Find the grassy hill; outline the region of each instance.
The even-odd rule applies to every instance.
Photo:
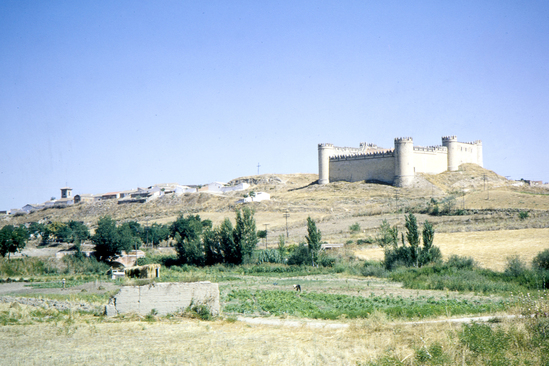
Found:
[[[304,239],[306,218],[310,216],[317,221],[326,241],[342,242],[364,238],[375,234],[375,230],[384,218],[395,224],[403,222],[403,212],[415,211],[421,221],[428,219],[435,223],[438,232],[499,230],[549,226],[549,189],[518,184],[474,164],[463,164],[457,172],[446,172],[436,175],[418,175],[411,188],[397,188],[389,185],[359,182],[336,182],[325,185],[317,185],[317,174],[268,174],[237,178],[229,183],[245,182],[252,185],[247,192],[234,192],[222,195],[204,193],[183,195],[179,197],[167,195],[151,202],[119,205],[115,200],[91,203],[80,203],[64,209],[46,209],[23,216],[0,218],[0,226],[36,221],[61,221],[76,220],[84,222],[93,229],[99,217],[109,215],[119,221],[136,220],[143,224],[172,222],[181,213],[197,214],[218,224],[226,217],[233,219],[236,201],[251,191],[263,191],[271,194],[271,200],[248,204],[254,208],[258,229],[264,229],[268,225],[269,237],[273,245],[277,236],[286,233],[286,219],[284,214],[289,213],[287,220],[291,243]],[[430,216],[423,214],[434,200],[461,210],[464,215],[456,216]],[[351,235],[347,228],[357,222],[362,229],[360,233]],[[529,211],[529,217],[523,220],[519,219],[519,211]]]

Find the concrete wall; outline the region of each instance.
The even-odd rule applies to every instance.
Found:
[[[106,316],[113,316],[119,314],[133,312],[145,315],[150,313],[154,308],[160,316],[184,310],[191,305],[207,305],[213,315],[218,315],[220,311],[219,291],[218,284],[207,281],[204,282],[180,283],[154,283],[149,285],[139,286],[125,286],[111,299],[106,307]]]
[[[385,182],[389,184],[393,183],[395,168],[395,161],[392,152],[388,154],[372,155],[367,155],[359,157],[334,159],[330,160],[329,179],[331,182],[340,181],[347,181],[352,182],[368,180],[375,180]]]

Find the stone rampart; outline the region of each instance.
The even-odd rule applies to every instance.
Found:
[[[113,316],[120,314],[133,312],[145,315],[150,313],[153,309],[160,315],[164,315],[184,310],[191,305],[205,305],[209,308],[212,315],[218,315],[220,311],[219,289],[218,284],[207,281],[203,282],[179,283],[156,283],[140,286],[124,286],[115,296],[111,298],[105,310],[107,316]]]
[[[443,136],[442,141],[442,146],[413,146],[413,139],[409,137],[394,138],[394,149],[384,149],[370,143],[360,143],[360,148],[348,147],[338,147],[328,143],[319,144],[319,184],[327,184],[331,181],[381,181],[401,187],[405,187],[410,185],[416,173],[438,174],[444,171],[456,171],[462,163],[472,163],[483,166],[482,142],[478,140],[465,143],[458,142],[456,136]]]

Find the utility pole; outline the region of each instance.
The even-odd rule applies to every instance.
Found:
[[[258,170],[257,171],[257,175],[259,175],[259,171],[260,165],[258,162],[257,168]]]
[[[288,223],[288,219],[290,216],[290,215],[287,211],[284,215],[284,216],[286,220],[286,228],[287,238],[289,238]]]
[[[268,225],[270,224],[264,224],[265,226],[265,248],[267,251],[268,237]]]

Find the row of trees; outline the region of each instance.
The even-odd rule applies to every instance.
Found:
[[[143,227],[138,222],[134,221],[125,222],[119,225],[109,216],[104,216],[99,219],[97,229],[91,239],[95,245],[97,259],[108,260],[121,252],[139,248],[144,243],[151,243],[156,246],[162,241],[167,240],[170,233],[171,227],[155,223],[150,226]]]
[[[247,207],[236,210],[235,227],[227,217],[218,227],[213,227],[210,220],[201,220],[199,215],[190,215],[186,217],[180,215],[170,228],[170,235],[175,241],[179,259],[182,263],[201,266],[206,265],[213,265],[218,263],[241,264],[249,261],[258,242],[254,212]]]
[[[72,220],[66,223],[60,222],[53,222],[46,224],[34,222],[30,223],[28,228],[29,234],[37,238],[40,237],[43,243],[54,242],[77,243],[90,239],[90,233],[88,227],[82,222]]]
[[[435,231],[432,225],[427,221],[424,222],[420,241],[420,233],[415,215],[411,213],[405,217],[405,226],[406,232],[400,233],[400,245],[399,242],[399,231],[396,225],[392,227],[384,219],[380,228],[380,233],[376,241],[381,246],[385,248],[385,253],[384,264],[387,269],[391,269],[397,266],[420,267],[429,263],[439,261],[443,258],[440,249],[433,245]]]

